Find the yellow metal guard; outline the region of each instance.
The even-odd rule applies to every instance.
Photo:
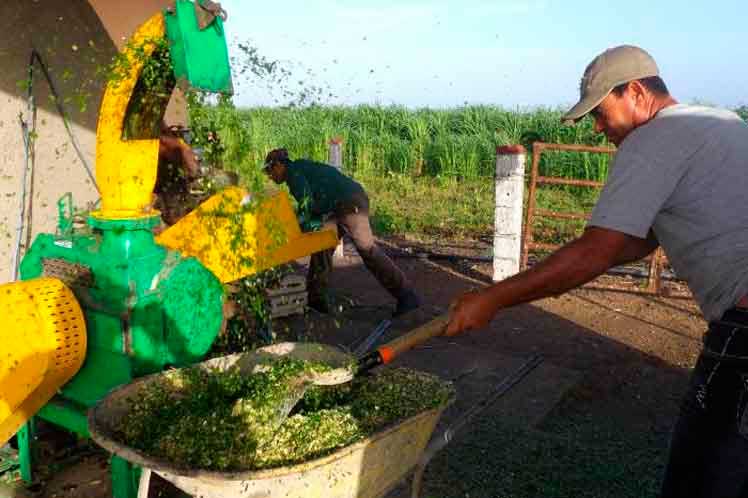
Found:
[[[181,252],[185,256],[194,256],[224,283],[234,281],[280,264],[288,262],[337,245],[337,234],[332,229],[308,233],[301,232],[295,213],[285,192],[279,192],[264,198],[255,203],[250,202],[250,194],[241,188],[230,187],[208,199],[196,209],[157,237],[156,241],[167,248]]]
[[[123,128],[127,107],[142,69],[154,46],[150,41],[163,38],[165,34],[165,26],[163,14],[159,13],[152,17],[136,31],[124,52],[131,63],[128,76],[119,80],[108,83],[101,106],[97,132],[96,167],[96,180],[101,193],[102,207],[100,211],[94,212],[92,216],[102,219],[135,219],[151,217],[160,214],[151,207],[153,189],[156,181],[159,139],[137,140],[122,140]],[[136,55],[132,47],[143,46],[146,57]]]
[[[0,358],[0,446],[4,443],[56,393],[58,389],[74,376],[83,364],[86,352],[86,327],[81,309],[72,292],[59,280],[51,278],[40,278],[31,280],[0,285],[0,314],[3,318],[3,325],[0,329],[0,344],[4,345]]]

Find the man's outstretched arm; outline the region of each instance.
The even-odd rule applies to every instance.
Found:
[[[447,335],[454,335],[465,331],[485,327],[500,309],[546,297],[555,296],[585,284],[614,266],[640,259],[651,253],[657,246],[657,241],[651,234],[647,239],[643,239],[612,230],[596,227],[587,228],[581,237],[567,244],[539,263],[527,270],[482,290],[465,294],[456,301],[452,309],[450,323],[447,330]]]

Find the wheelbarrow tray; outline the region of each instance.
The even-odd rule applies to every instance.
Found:
[[[89,411],[89,424],[91,436],[98,445],[132,463],[155,472],[188,494],[205,498],[253,498],[266,497],[305,498],[314,497],[337,498],[371,498],[382,497],[404,479],[416,466],[444,409],[452,402],[453,398],[440,407],[426,411],[388,426],[360,441],[324,456],[298,464],[262,470],[228,472],[214,471],[184,467],[167,460],[148,455],[117,440],[114,431],[118,421],[127,414],[130,400],[135,399],[150,383],[158,381],[166,372],[141,378],[130,384],[115,389],[103,400]],[[219,358],[201,363],[200,367],[226,369],[236,365],[243,370],[252,370],[259,352],[251,352]]]

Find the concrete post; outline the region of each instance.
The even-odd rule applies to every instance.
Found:
[[[342,137],[335,137],[330,140],[328,144],[328,163],[333,166],[340,170],[342,169]]]
[[[495,202],[495,222],[493,272],[493,281],[500,281],[517,273],[520,267],[521,251],[524,184],[526,150],[522,145],[497,146],[496,155]]]
[[[342,137],[333,137],[328,143],[328,163],[340,170],[342,170]],[[344,255],[344,243],[342,233],[338,244],[334,252],[333,258],[342,258]]]

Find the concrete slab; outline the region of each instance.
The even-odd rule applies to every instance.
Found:
[[[529,429],[537,427],[563,398],[565,394],[577,385],[582,379],[581,372],[557,366],[546,361],[541,364],[516,385],[496,403],[486,409],[482,417],[499,418],[512,424]]]
[[[409,353],[393,362],[392,366],[402,366],[428,372],[454,382],[457,392],[457,401],[445,413],[440,424],[440,428],[453,422],[467,410],[495,392],[498,386],[522,367],[530,357],[510,356],[462,345],[446,339],[435,339],[431,343]],[[581,377],[579,373],[544,362],[533,370],[499,399],[485,408],[480,417],[498,417],[520,426],[531,427],[539,423],[546,414],[551,411],[569,389],[576,385]]]

